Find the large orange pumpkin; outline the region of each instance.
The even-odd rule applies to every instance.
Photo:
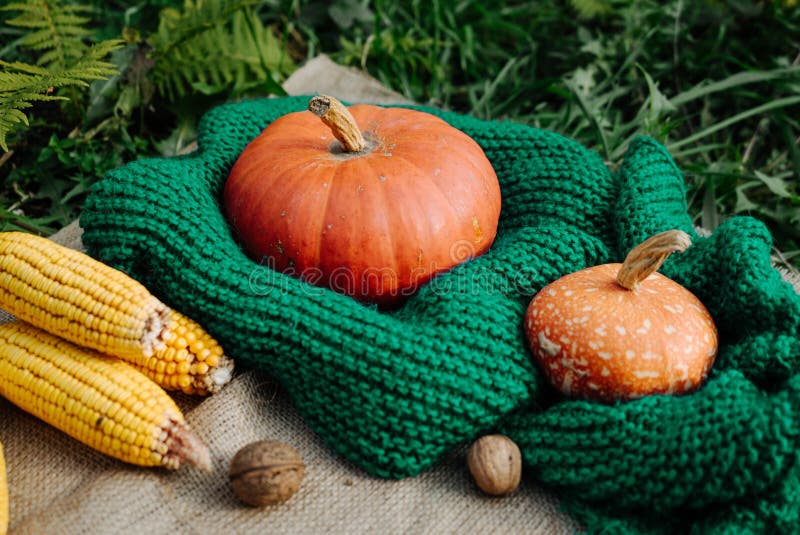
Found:
[[[475,140],[431,114],[408,109],[358,105],[347,108],[331,97],[313,97],[307,111],[291,113],[273,122],[246,147],[231,170],[224,189],[224,207],[244,249],[257,260],[285,273],[383,307],[399,304],[433,276],[487,250],[495,237],[501,205],[499,182],[489,161]]]

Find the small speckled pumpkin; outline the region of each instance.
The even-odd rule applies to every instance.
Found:
[[[600,401],[628,400],[652,394],[676,394],[690,392],[702,383],[715,359],[718,341],[716,327],[707,309],[691,292],[672,280],[656,272],[668,255],[675,251],[684,251],[690,244],[690,236],[680,231],[668,231],[649,239],[631,251],[623,264],[608,264],[593,267],[562,277],[544,288],[532,299],[526,314],[526,332],[532,351],[549,381],[565,395]]]

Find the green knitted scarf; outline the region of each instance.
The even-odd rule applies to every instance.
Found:
[[[275,118],[305,108],[308,99],[292,97],[229,104],[210,111],[201,121],[198,152],[185,157],[139,160],[113,171],[93,189],[80,222],[90,254],[135,276],[166,302],[202,323],[241,366],[263,369],[283,384],[304,418],[331,448],[373,475],[398,478],[420,474],[449,451],[486,433],[503,432],[521,447],[527,476],[557,493],[566,509],[592,532],[659,533],[787,533],[800,524],[800,372],[800,298],[770,265],[771,236],[760,222],[744,217],[728,220],[709,237],[697,237],[688,215],[682,174],[663,147],[646,137],[633,140],[620,170],[612,174],[597,155],[561,135],[510,122],[491,122],[425,108],[477,140],[492,163],[501,183],[503,207],[497,238],[490,252],[436,278],[398,311],[383,312],[270,270],[251,261],[238,247],[220,209],[220,194],[229,169],[247,143]],[[533,362],[523,334],[523,312],[535,292],[560,276],[597,264],[621,260],[630,248],[657,232],[674,228],[690,232],[695,243],[686,253],[669,258],[662,271],[693,291],[708,307],[720,328],[720,353],[708,382],[694,394],[677,397],[655,396],[613,406],[560,398],[545,382]]]

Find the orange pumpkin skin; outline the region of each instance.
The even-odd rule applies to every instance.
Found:
[[[364,152],[346,153],[327,127],[310,111],[291,113],[273,122],[245,148],[229,174],[224,190],[223,201],[227,216],[245,250],[256,260],[274,268],[363,301],[390,307],[400,303],[436,274],[487,251],[495,237],[501,204],[499,184],[490,162],[474,140],[433,115],[413,110],[360,105],[348,108],[368,143]]]
[[[655,272],[643,280],[635,290],[625,289],[615,281],[621,264],[607,264],[590,268],[565,276],[542,289],[532,300],[527,310],[525,328],[531,349],[545,375],[554,386],[568,396],[607,402],[632,399],[653,394],[677,394],[691,392],[703,382],[715,359],[718,341],[716,327],[707,309],[691,292],[665,276]]]

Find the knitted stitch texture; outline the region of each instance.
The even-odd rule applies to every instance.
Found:
[[[565,507],[593,533],[784,533],[796,531],[800,518],[799,424],[800,420],[800,298],[770,265],[770,236],[762,224],[747,217],[728,220],[709,237],[697,237],[688,216],[682,174],[664,148],[648,137],[633,140],[620,171],[612,174],[597,155],[558,134],[508,122],[492,122],[423,107],[476,139],[492,162],[501,184],[504,205],[497,237],[491,251],[434,279],[398,311],[383,312],[275,272],[250,260],[238,247],[218,203],[228,171],[246,144],[276,117],[306,108],[307,98],[290,97],[229,104],[212,110],[201,121],[198,152],[184,157],[140,160],[113,171],[92,190],[80,222],[90,254],[133,275],[168,303],[200,321],[243,366],[254,366],[269,372],[284,385],[308,423],[329,446],[373,475],[398,478],[419,474],[452,449],[489,432],[502,431],[520,445],[528,475],[558,493]],[[687,252],[669,258],[662,271],[693,291],[706,305],[720,328],[720,354],[707,383],[694,394],[679,397],[655,396],[613,406],[561,398],[544,382],[528,351],[523,329],[524,310],[535,292],[558,277],[596,264],[621,260],[630,248],[654,233],[672,228],[689,231],[695,243]]]

